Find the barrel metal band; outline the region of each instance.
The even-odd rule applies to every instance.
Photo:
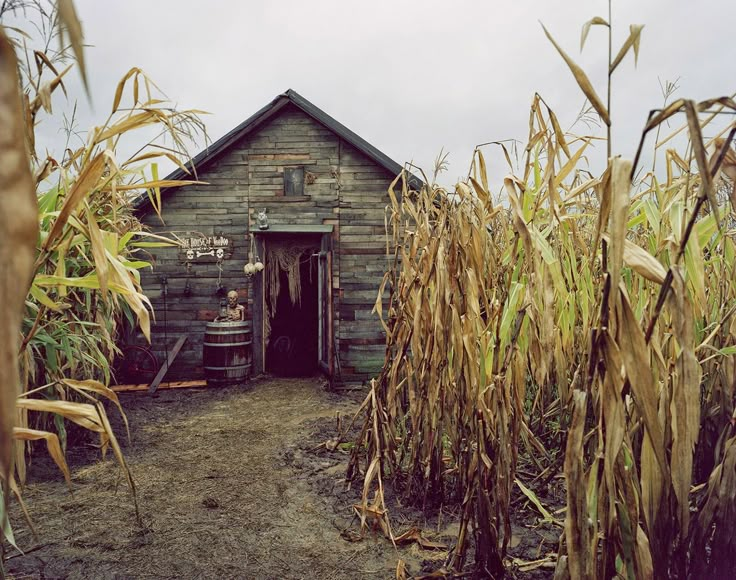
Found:
[[[241,365],[222,367],[205,366],[204,368],[208,370],[227,370],[246,369],[250,369],[252,365],[251,364],[247,364],[245,365]]]

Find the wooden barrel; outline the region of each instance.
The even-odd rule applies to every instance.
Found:
[[[231,385],[246,382],[250,375],[251,367],[251,350],[252,342],[250,321],[239,321],[235,322],[207,322],[203,348],[203,362],[205,374],[208,384],[215,386]]]

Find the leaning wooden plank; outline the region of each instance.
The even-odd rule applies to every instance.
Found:
[[[162,382],[158,387],[158,389],[166,389],[189,388],[202,387],[206,386],[206,380],[194,380],[191,381]],[[127,392],[144,391],[148,390],[150,385],[147,382],[142,384],[123,384],[110,387],[114,392]]]
[[[150,394],[154,393],[175,359],[183,345],[186,341],[189,335],[182,335],[177,341],[171,351],[168,355],[167,359],[152,382],[149,387],[149,392]]]

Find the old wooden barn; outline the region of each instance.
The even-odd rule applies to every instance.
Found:
[[[180,237],[181,248],[158,248],[152,251],[153,269],[142,271],[142,284],[156,311],[156,320],[152,325],[153,349],[160,363],[182,335],[189,337],[167,374],[167,381],[203,378],[203,339],[207,322],[213,320],[226,290],[237,289],[252,329],[252,373],[297,374],[308,375],[321,370],[340,382],[359,383],[376,374],[384,359],[384,336],[377,316],[372,311],[387,259],[384,220],[389,186],[402,169],[400,165],[294,91],[289,89],[194,158],[198,179],[207,185],[192,185],[163,191],[163,224],[147,200],[139,203],[140,218],[152,232]],[[264,262],[265,270],[245,275],[244,266]],[[268,228],[264,229],[258,214],[265,211]],[[182,171],[176,171],[169,178],[188,178]]]

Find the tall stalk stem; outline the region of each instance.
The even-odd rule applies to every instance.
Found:
[[[612,71],[611,72],[612,59],[612,0],[608,0],[608,25],[609,29],[608,42],[608,67],[607,76],[608,80],[607,85],[607,108],[609,121],[607,124],[607,158],[610,159],[612,152],[612,133],[611,128],[612,124],[611,119],[611,103]]]

